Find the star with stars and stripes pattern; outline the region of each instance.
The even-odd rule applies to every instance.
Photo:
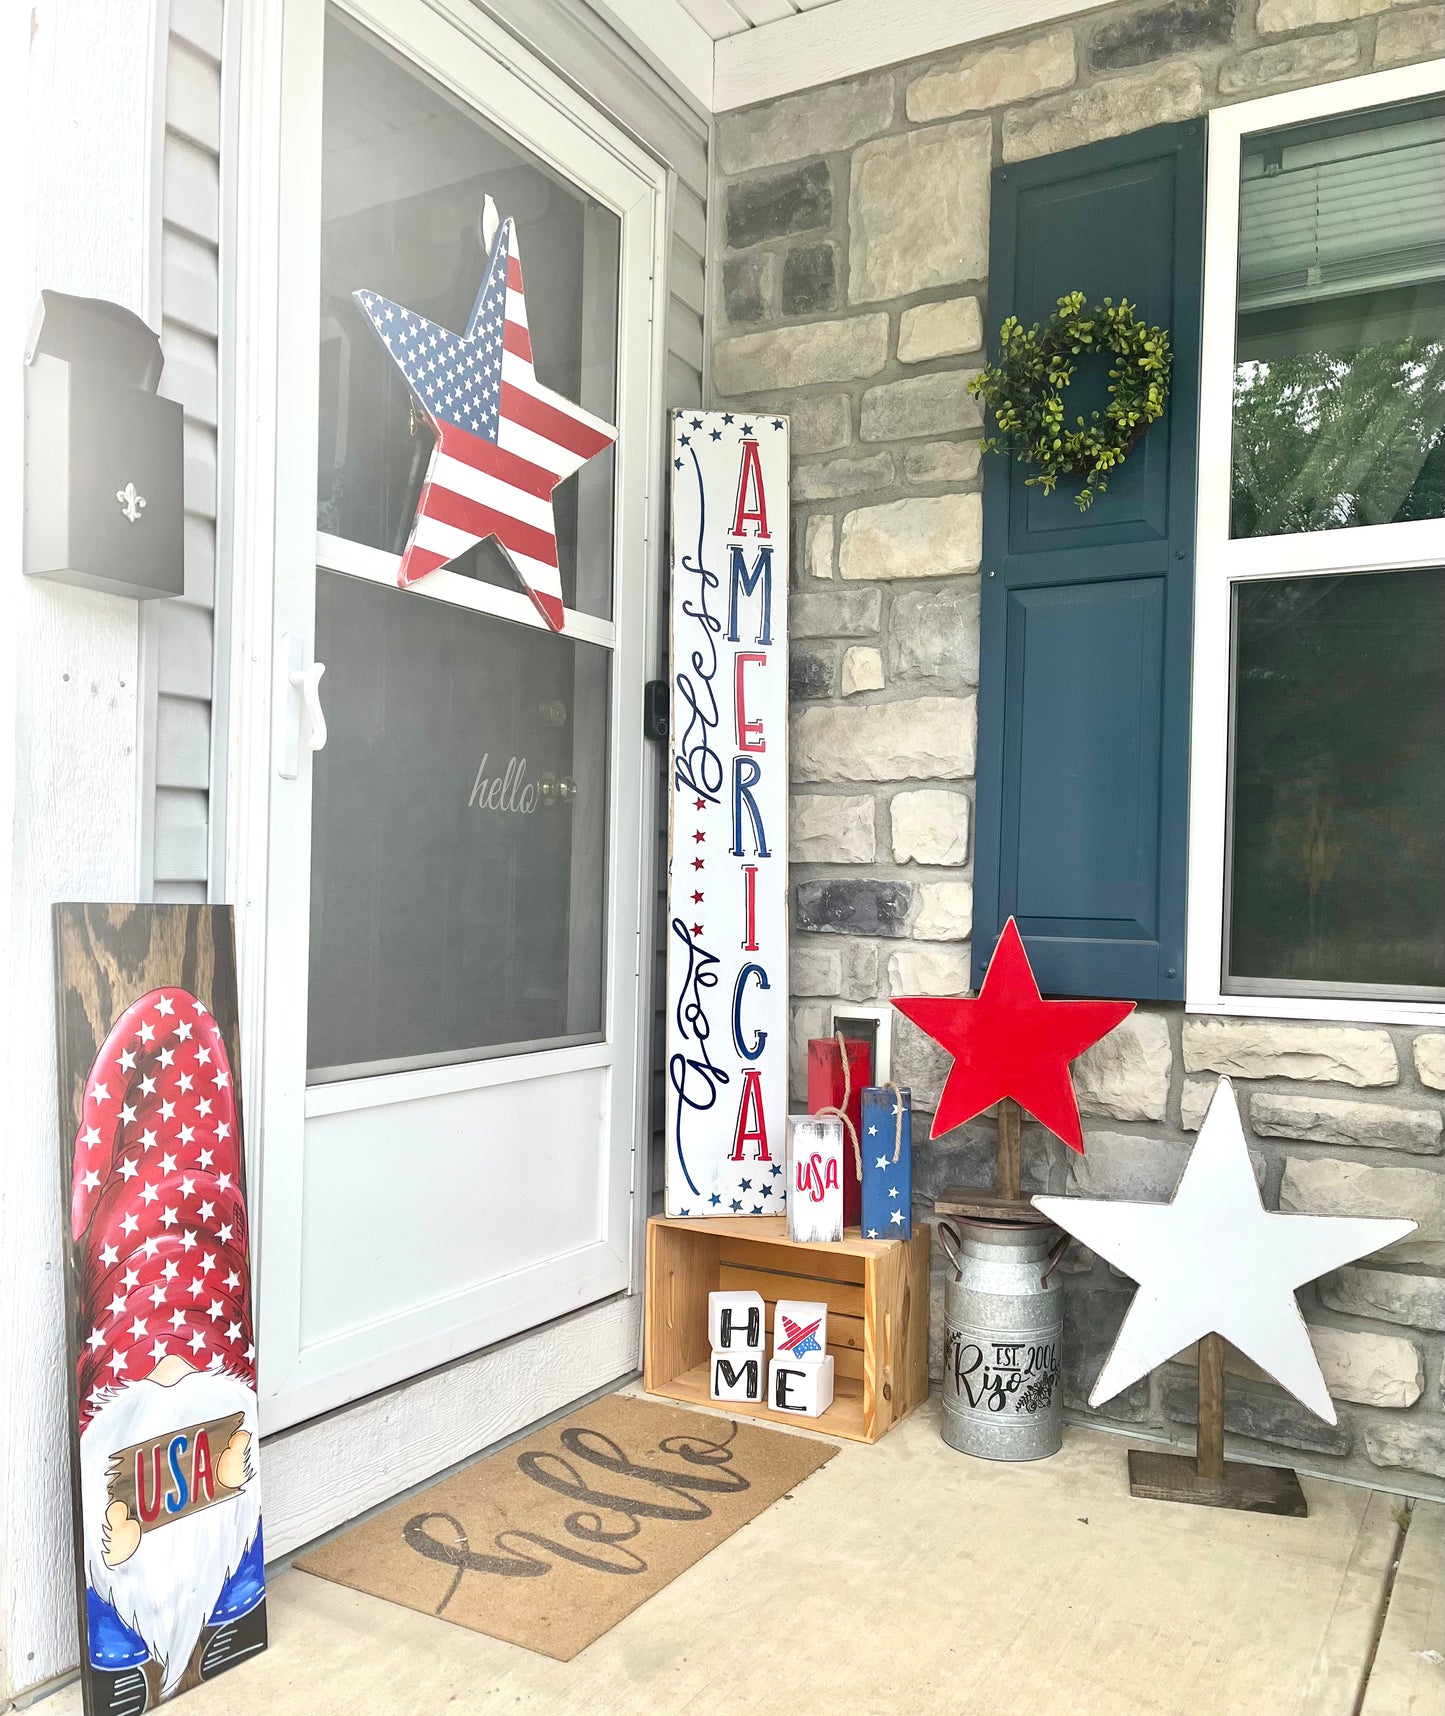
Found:
[[[515,225],[510,217],[496,230],[496,206],[486,198],[483,230],[490,253],[486,272],[465,332],[460,335],[375,292],[360,290],[353,295],[437,436],[397,580],[403,588],[445,565],[484,539],[494,537],[549,627],[560,632],[564,622],[553,497],[554,487],[616,441],[616,429],[537,381]]]

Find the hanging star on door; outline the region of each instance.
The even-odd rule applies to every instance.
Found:
[[[549,626],[559,632],[564,625],[553,495],[556,485],[614,442],[618,431],[536,380],[514,220],[499,221],[491,196],[485,198],[483,232],[490,259],[465,332],[459,335],[374,292],[359,289],[353,295],[437,435],[397,583],[405,588],[490,537],[494,537]]]
[[[954,1057],[936,1112],[931,1137],[936,1138],[980,1113],[1003,1097],[1011,1097],[1074,1150],[1083,1153],[1082,1131],[1068,1064],[1123,1020],[1134,1008],[1133,1001],[1043,1000],[1014,920],[1010,917],[1001,935],[977,999],[919,997],[896,999],[892,1004]]]
[[[1172,1202],[1165,1204],[1038,1196],[1032,1201],[1053,1222],[1139,1283],[1113,1348],[1088,1399],[1091,1406],[1100,1405],[1206,1334],[1219,1333],[1320,1417],[1333,1425],[1336,1414],[1295,1295],[1295,1288],[1408,1235],[1418,1225],[1413,1220],[1283,1214],[1264,1210],[1230,1082],[1221,1079]]]

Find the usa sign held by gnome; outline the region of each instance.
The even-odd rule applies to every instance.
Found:
[[[78,1545],[83,1583],[83,1677],[87,1712],[143,1712],[265,1647],[265,1591],[257,1458],[256,1374],[240,1118],[230,1054],[216,1018],[195,993],[181,984],[164,984],[139,995],[115,1019],[80,1086],[69,1177],[78,1459]],[[62,988],[62,1090],[68,1069],[64,1003],[76,997]],[[59,913],[106,911],[71,907]]]
[[[679,1216],[782,1215],[785,1205],[784,1161],[787,1093],[787,595],[789,580],[788,420],[768,414],[677,411],[671,421],[672,540],[671,575],[670,847],[668,960],[666,1213]]]

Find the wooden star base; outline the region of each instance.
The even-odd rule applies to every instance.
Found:
[[[1131,1495],[1143,1498],[1301,1518],[1308,1517],[1308,1507],[1295,1470],[1225,1460],[1219,1477],[1207,1477],[1199,1473],[1195,1458],[1152,1450],[1130,1449],[1128,1458]]]
[[[945,1188],[935,1199],[935,1210],[940,1215],[965,1217],[976,1220],[1022,1225],[1049,1226],[1048,1219],[1039,1212],[1027,1197],[1004,1197],[992,1189],[959,1185]]]
[[[1296,1473],[1291,1469],[1228,1461],[1223,1458],[1223,1422],[1225,1341],[1213,1331],[1200,1339],[1198,1351],[1198,1417],[1195,1458],[1152,1450],[1129,1450],[1130,1493],[1137,1497],[1301,1518],[1309,1516],[1307,1504]]]

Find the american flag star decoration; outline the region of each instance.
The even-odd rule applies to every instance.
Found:
[[[796,1358],[800,1358],[811,1352],[822,1352],[817,1334],[822,1319],[816,1319],[808,1324],[800,1324],[783,1314],[782,1321],[785,1339],[780,1343],[782,1350],[789,1351]]]
[[[490,257],[465,333],[456,333],[375,292],[361,289],[352,294],[437,436],[398,576],[399,586],[408,587],[489,537],[494,537],[550,628],[561,632],[564,621],[553,498],[555,486],[615,442],[617,430],[539,382],[535,374],[515,222],[511,217],[499,223],[493,199],[485,198],[482,232]]]

